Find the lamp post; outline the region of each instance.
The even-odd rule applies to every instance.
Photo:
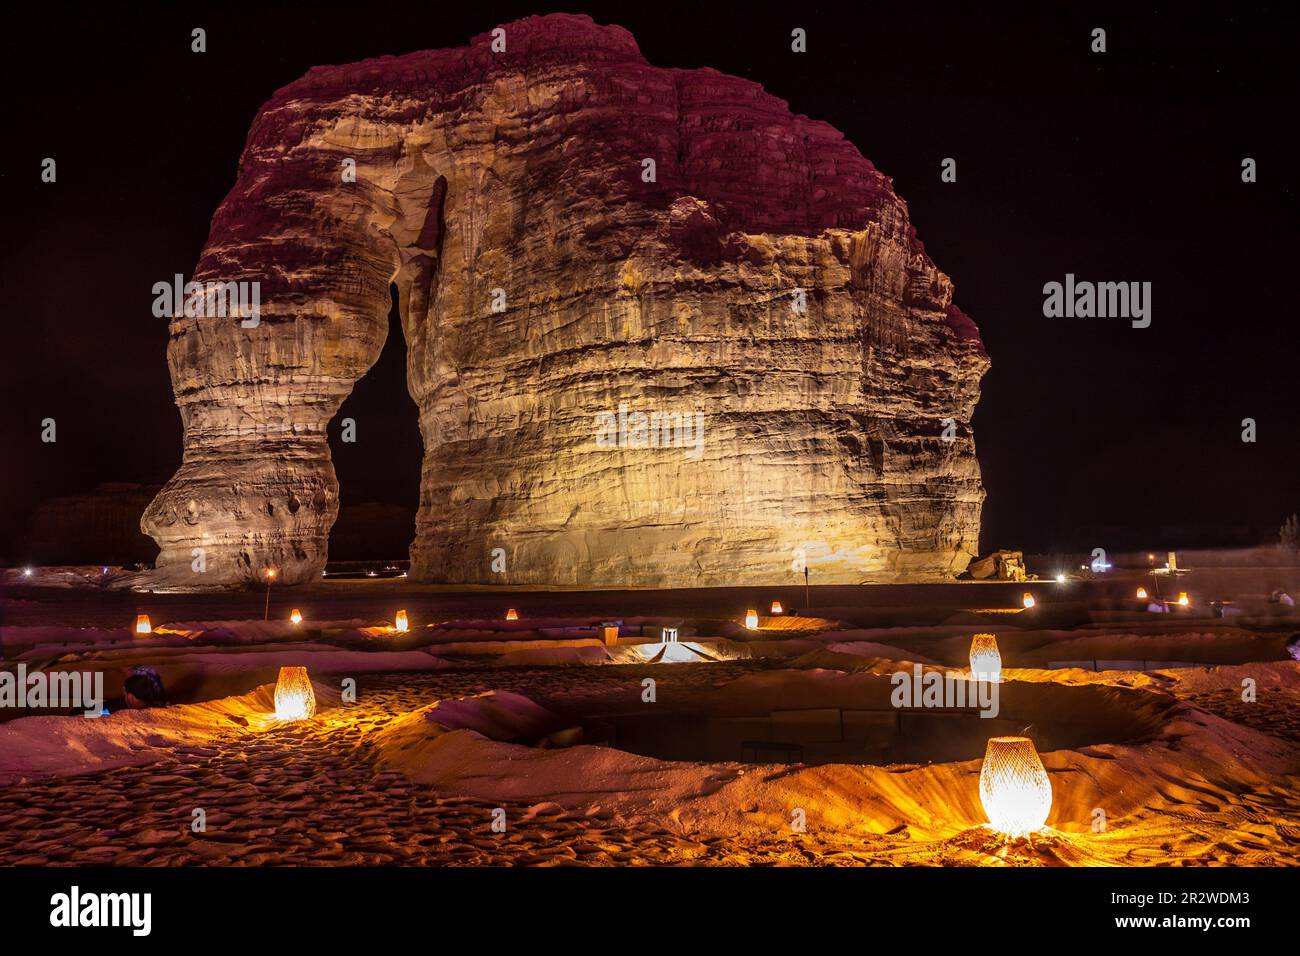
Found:
[[[276,575],[275,568],[267,568],[265,573],[267,581],[265,602],[264,607],[264,621],[269,620],[269,597],[272,583]]]

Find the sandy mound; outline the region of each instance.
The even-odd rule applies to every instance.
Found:
[[[263,685],[246,694],[208,702],[142,710],[124,710],[99,718],[42,716],[21,718],[0,724],[0,787],[45,776],[77,774],[119,766],[147,763],[179,748],[200,745],[217,737],[235,732],[259,732],[282,725],[274,716],[274,683]],[[320,712],[336,705],[340,697],[337,688],[312,682]]]
[[[598,805],[631,820],[671,820],[675,826],[694,834],[770,833],[788,828],[792,811],[802,809],[810,826],[850,834],[908,834],[912,839],[945,840],[986,822],[978,794],[979,760],[940,764],[883,767],[834,764],[812,767],[664,761],[603,747],[581,746],[550,751],[503,741],[507,734],[519,735],[521,717],[485,727],[480,703],[474,703],[475,718],[459,720],[457,731],[423,716],[377,736],[384,765],[443,791],[482,799],[555,804],[576,810]],[[1198,710],[1150,684],[1147,690],[1113,686],[1094,678],[1069,687],[1070,693],[1091,695],[1090,701],[1071,701],[1069,712],[1076,734],[1101,738],[1122,733],[1128,743],[1102,743],[1046,752],[1041,756],[1053,780],[1054,805],[1047,824],[1064,834],[1089,834],[1088,862],[1118,861],[1151,839],[1140,820],[1155,808],[1190,804],[1205,812],[1227,812],[1243,788],[1275,786],[1286,774],[1300,773],[1300,752],[1293,745]],[[716,709],[736,711],[878,703],[889,686],[877,676],[823,671],[778,671],[750,675],[700,697]],[[1004,688],[1004,707],[1029,717],[1059,710],[1062,686],[1046,683],[1015,683]],[[1092,834],[1098,810],[1111,822],[1108,833]],[[509,701],[510,714],[528,714],[526,704]],[[1236,675],[1221,675],[1220,683],[1233,684]]]

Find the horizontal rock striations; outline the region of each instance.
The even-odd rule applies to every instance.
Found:
[[[623,28],[556,14],[505,25],[503,52],[486,32],[466,47],[315,69],[275,94],[255,118],[233,190],[218,209],[193,281],[261,283],[258,324],[227,316],[173,317],[168,358],[185,429],[184,463],[141,520],[162,549],[155,583],[175,586],[240,585],[275,567],[286,584],[319,576],[339,500],[325,428],[383,347],[392,285],[396,286],[408,350],[408,386],[419,408],[425,455],[411,577],[430,581],[606,587],[791,583],[809,566],[814,584],[932,579],[962,571],[976,549],[983,492],[969,424],[988,362],[975,325],[953,304],[951,281],[928,259],[890,182],[831,126],[795,114],[755,83],[709,70],[655,69]]]

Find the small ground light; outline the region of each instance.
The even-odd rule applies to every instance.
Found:
[[[980,633],[973,636],[969,654],[971,676],[975,679],[996,682],[1000,681],[1001,659],[995,635],[984,633]]]
[[[770,608],[770,613],[773,615],[779,615],[783,614],[783,607],[780,601],[773,601]]]
[[[758,628],[758,615],[756,609],[749,609],[746,614],[745,621],[745,627],[749,629],[754,630]]]
[[[301,624],[303,617],[299,609],[297,608],[293,608],[290,614],[290,620],[295,625]]]
[[[316,710],[316,699],[306,666],[282,666],[279,672],[274,694],[276,717],[284,721],[296,721],[308,719],[314,715]]]
[[[1178,603],[1181,606],[1190,606],[1190,600],[1187,592],[1179,592]]]
[[[396,612],[394,623],[394,629],[400,632],[405,632],[409,630],[409,624],[407,612],[403,609]]]
[[[1024,737],[995,737],[989,739],[979,781],[980,798],[992,828],[1014,839],[1042,828],[1050,812],[1052,801],[1050,780],[1032,741]]]
[[[138,614],[136,620],[134,630],[136,634],[152,634],[152,627],[150,619],[147,614]]]
[[[1063,573],[1058,573],[1056,576],[1056,582],[1061,584],[1065,583],[1066,579],[1066,575]]]
[[[1146,600],[1148,597],[1148,593],[1144,587],[1138,587],[1136,591],[1136,595],[1137,599]]]
[[[1023,596],[1023,606],[1027,609],[1034,607],[1036,602],[1034,597],[1031,593],[1025,592]]]
[[[33,575],[33,569],[30,567],[26,567],[24,570],[24,576],[29,577]]]
[[[514,621],[519,619],[518,611],[514,608],[508,608],[505,619],[508,621]]]

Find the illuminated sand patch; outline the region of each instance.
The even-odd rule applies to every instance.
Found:
[[[923,863],[1053,862],[1083,865],[1253,861],[1300,858],[1286,834],[1295,833],[1283,810],[1300,786],[1300,754],[1295,745],[1201,712],[1151,682],[1137,689],[1100,681],[1019,683],[1012,673],[1006,713],[1038,719],[1055,708],[1059,727],[1035,726],[1047,745],[1039,749],[1055,795],[1046,830],[1028,844],[1007,850],[989,829],[977,788],[983,752],[968,759],[923,763],[754,766],[735,760],[666,760],[591,744],[545,749],[462,729],[434,728],[427,712],[416,711],[376,736],[382,764],[442,793],[527,802],[545,800],[570,809],[600,807],[631,823],[666,824],[683,832],[760,840],[790,833],[790,812],[803,810],[810,839],[882,862]],[[722,706],[746,700],[746,713],[871,701],[879,692],[877,675],[779,671],[750,675],[711,692],[692,695],[692,703]],[[571,718],[575,702],[570,698],[561,708]]]

